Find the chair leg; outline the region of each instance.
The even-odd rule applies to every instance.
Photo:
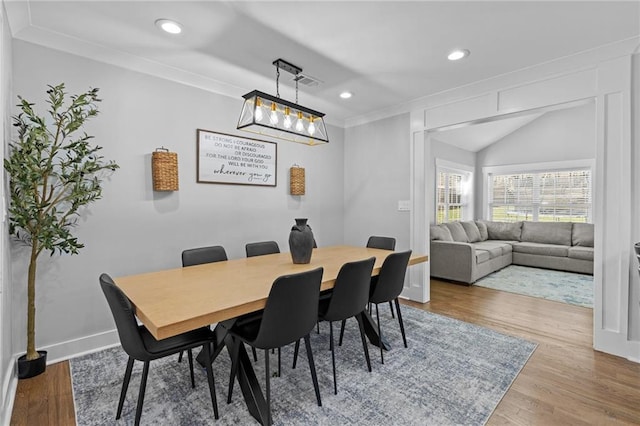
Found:
[[[234,339],[231,356],[231,371],[229,380],[228,393],[227,404],[231,403],[234,384],[236,376],[237,376],[239,360],[239,349],[242,342],[238,339]]]
[[[254,359],[254,362],[257,362],[258,361],[256,348],[255,347],[251,347]]]
[[[267,425],[271,425],[272,423],[271,411],[270,396],[270,382],[269,359],[269,350],[265,348],[265,362],[266,390],[266,394],[267,416]]]
[[[300,340],[299,338],[296,342],[294,350],[294,355],[293,360],[292,369],[295,369],[296,367],[299,350],[300,344]]]
[[[378,304],[376,304],[376,316],[378,327],[378,334],[380,342],[382,342],[381,324],[380,323],[379,313]],[[383,351],[383,344],[378,345],[380,346],[381,363],[384,364]]]
[[[362,317],[362,313],[356,316],[357,321],[359,326],[360,334],[363,346],[363,348],[367,365],[368,371],[372,373],[372,369],[370,359],[367,342],[364,330],[364,326],[363,323],[364,319]]]
[[[192,351],[190,348],[187,352],[189,365],[192,388],[195,388],[194,374],[193,363],[193,356]]]
[[[317,334],[320,334],[319,321],[317,321]]]
[[[398,319],[400,327],[404,345],[405,348],[407,348],[407,342],[406,338],[405,331],[401,314],[399,301],[396,297],[395,302]]]
[[[339,346],[342,346],[343,339],[345,326],[346,324],[346,319],[343,319],[341,323],[341,327],[339,341]]]
[[[142,410],[147,380],[150,362],[145,360],[144,364],[139,393],[137,404],[135,419],[134,425],[139,426]]]
[[[304,337],[305,341],[305,345],[310,368],[315,391],[317,400],[318,406],[322,406],[319,388],[316,372],[315,365],[311,348],[309,333]]]
[[[207,376],[210,393],[212,403],[214,412],[214,417],[216,420],[220,418],[219,417],[215,387],[213,372],[211,362],[206,362],[205,365]],[[208,344],[203,345],[203,349],[207,360],[211,359],[210,345]]]
[[[394,312],[393,305],[392,301],[389,301],[389,307],[391,312],[392,318],[395,318]]]
[[[334,394],[337,395],[337,381],[336,377],[335,356],[335,350],[334,345],[333,332],[332,321],[329,322],[330,326],[330,347],[332,358],[333,375],[334,385]]]
[[[120,398],[117,410],[116,420],[120,419],[123,406],[131,376],[134,360],[132,357],[129,357],[128,360],[122,387],[121,392]]]
[[[183,351],[180,351],[178,361],[180,364],[182,361],[183,355]]]
[[[277,351],[278,357],[278,373],[277,377],[281,377],[281,348],[279,347]]]

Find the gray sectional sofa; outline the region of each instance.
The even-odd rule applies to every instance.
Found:
[[[478,220],[478,221],[454,222],[431,226],[430,261],[431,276],[438,278],[470,284],[491,273],[512,264],[582,273],[593,274],[594,232],[593,224],[554,222],[535,222],[525,221],[510,223]]]

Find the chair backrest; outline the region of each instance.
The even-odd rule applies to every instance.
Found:
[[[323,271],[321,267],[310,271],[282,276],[276,279],[272,286],[264,309],[260,326],[257,336],[252,345],[258,348],[267,349],[281,347],[294,342],[308,334],[314,327],[317,321],[319,296]]]
[[[372,271],[375,261],[375,256],[364,260],[346,263],[341,267],[334,286],[328,308],[323,318],[330,321],[337,321],[349,318],[358,314],[364,310],[369,299],[369,295]]]
[[[99,276],[100,285],[108,303],[115,322],[122,347],[129,356],[135,359],[142,360],[148,358],[146,349],[141,336],[131,303],[124,293],[116,285],[109,275],[104,273]]]
[[[246,244],[245,248],[247,257],[251,257],[272,254],[277,253],[281,253],[278,244],[274,241],[265,241],[261,242],[250,243]]]
[[[228,259],[225,249],[221,246],[211,246],[205,247],[183,250],[182,254],[182,263],[183,267],[229,260]]]
[[[389,250],[395,250],[396,241],[395,238],[390,237],[376,236],[371,236],[368,240],[366,247],[371,248],[375,248]]]
[[[370,302],[375,303],[381,303],[393,300],[399,296],[403,289],[404,280],[412,250],[401,252],[396,252],[387,256],[381,268],[375,288],[374,292],[370,298]]]

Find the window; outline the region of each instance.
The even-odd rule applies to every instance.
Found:
[[[546,222],[591,222],[592,200],[591,190],[592,186],[591,167],[565,170],[548,170],[533,172],[511,173],[488,173],[488,212],[490,220],[512,222],[524,220]]]
[[[436,224],[448,222],[473,219],[472,190],[471,192],[473,171],[465,170],[468,166],[451,163],[441,160],[436,160]]]

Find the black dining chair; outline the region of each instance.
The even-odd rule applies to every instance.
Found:
[[[406,272],[412,251],[408,251],[398,252],[390,254],[385,260],[380,270],[377,281],[371,289],[370,293],[369,302],[376,305],[376,317],[378,328],[379,339],[382,340],[382,334],[378,308],[378,304],[387,302],[394,301],[397,313],[397,316],[405,348],[408,347],[398,297],[401,293],[403,289]],[[384,365],[383,350],[384,345],[380,344],[381,361]]]
[[[217,245],[219,246],[211,246],[188,249],[184,250],[181,255],[182,261],[182,266],[185,267],[228,260],[224,247]],[[183,354],[182,350],[179,355],[178,362],[182,362]],[[192,353],[189,353],[189,357],[192,357]]]
[[[366,247],[371,248],[375,248],[387,250],[391,250],[391,251],[395,250],[396,241],[395,238],[391,237],[376,236],[372,236],[368,239]]]
[[[247,243],[245,246],[246,256],[247,258],[252,257],[280,253],[280,249],[276,241],[264,241],[262,242]],[[280,366],[280,362],[281,356],[280,348],[278,348],[278,375],[280,375],[281,370]],[[254,355],[254,361],[257,361],[257,356],[256,349],[252,346],[253,357]]]
[[[182,266],[184,267],[229,260],[228,259],[224,247],[220,246],[210,246],[206,247],[202,247],[184,250],[182,253]]]
[[[156,340],[143,325],[138,325],[131,302],[122,291],[115,284],[109,275],[103,273],[99,279],[102,290],[106,298],[115,321],[116,326],[122,347],[128,355],[128,360],[115,419],[120,419],[135,359],[144,363],[135,416],[135,426],[139,425],[141,416],[150,361],[169,356],[179,352],[201,346],[206,356],[206,359],[210,359],[210,345],[214,338],[213,332],[207,327],[203,327],[175,336],[160,340]],[[219,418],[212,366],[210,362],[205,364],[211,400],[213,407],[215,420]],[[190,358],[192,388],[196,386],[193,377],[193,368],[192,359]]]
[[[264,241],[262,242],[247,243],[245,246],[246,253],[246,257],[251,257],[272,254],[277,253],[281,253],[277,242],[273,241]]]
[[[369,248],[374,248],[388,250],[392,251],[395,250],[396,240],[392,237],[376,236],[372,236],[368,239],[366,247]],[[389,307],[393,318],[395,318],[393,304],[389,301]],[[371,278],[371,282],[372,286],[376,284],[377,276]],[[342,337],[340,340],[340,344],[341,346]]]
[[[304,338],[311,375],[318,406],[322,406],[321,400],[309,335],[318,318],[318,303],[323,271],[321,267],[305,272],[282,276],[276,279],[272,286],[261,318],[250,322],[236,323],[229,331],[234,339],[232,353],[232,369],[229,382],[228,403],[231,402],[234,381],[238,373],[239,356],[240,344],[246,343],[253,347],[264,350],[265,358],[265,367],[267,418],[262,420],[262,424],[272,424],[270,393],[269,350],[290,344]]]
[[[368,371],[372,371],[364,328],[362,315],[369,299],[370,280],[375,260],[375,256],[364,260],[346,263],[340,269],[330,296],[326,298],[321,298],[319,305],[319,320],[329,321],[330,335],[330,349],[332,353],[332,359],[334,386],[334,394],[337,394],[337,388],[333,326],[333,321],[342,321],[343,326],[347,319],[354,317],[358,322],[362,344]],[[295,347],[293,368],[295,368],[299,346],[298,340]]]

